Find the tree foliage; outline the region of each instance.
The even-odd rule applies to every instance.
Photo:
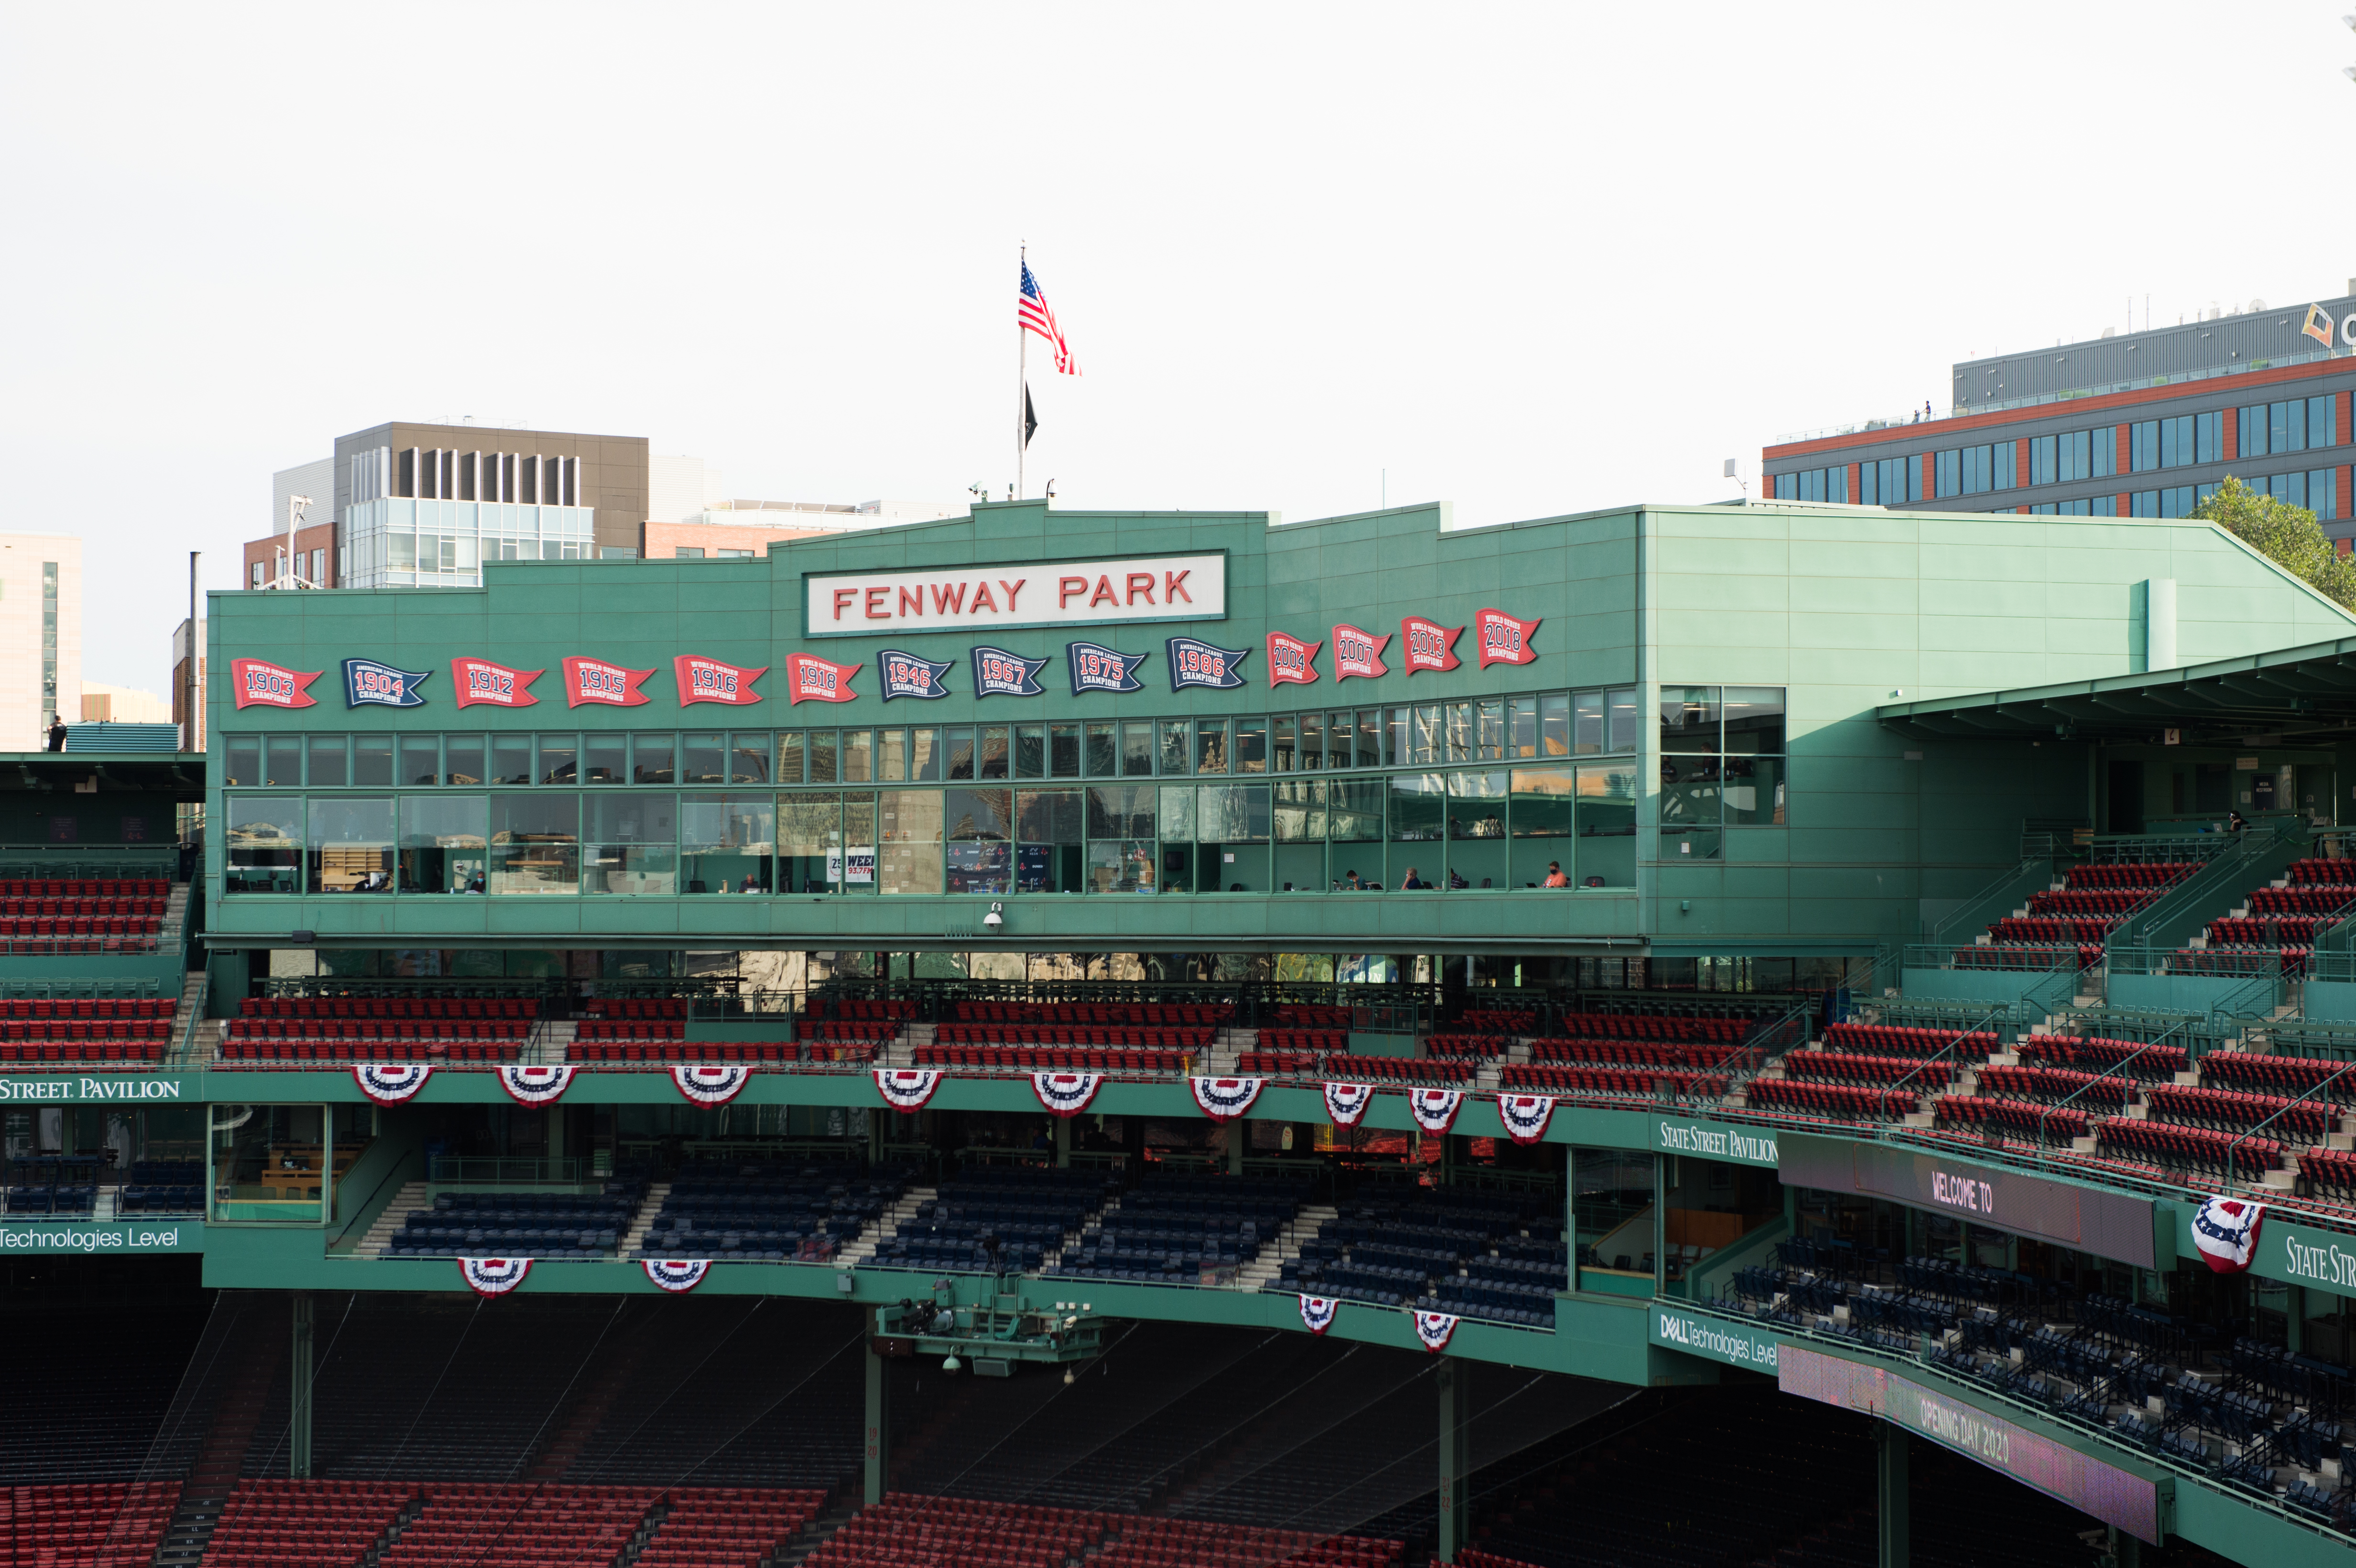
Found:
[[[2356,609],[2356,560],[2339,556],[2310,510],[2257,492],[2229,475],[2216,492],[2197,505],[2191,516],[2213,522],[2342,606]]]

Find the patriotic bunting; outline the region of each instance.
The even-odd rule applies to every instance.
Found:
[[[641,1260],[642,1269],[649,1282],[667,1293],[680,1294],[691,1291],[702,1282],[712,1265],[711,1260],[660,1260],[648,1258]]]
[[[1060,1117],[1075,1116],[1087,1109],[1103,1082],[1104,1074],[1100,1072],[1037,1072],[1031,1076],[1034,1093],[1044,1109]]]
[[[750,1081],[753,1069],[743,1064],[708,1063],[675,1065],[669,1070],[676,1086],[684,1097],[693,1104],[705,1106],[719,1106],[732,1101]]]
[[[1526,1146],[1540,1142],[1544,1137],[1556,1104],[1556,1097],[1551,1095],[1507,1094],[1499,1096],[1498,1106],[1501,1122],[1514,1143]]]
[[[549,1104],[560,1098],[568,1087],[575,1068],[572,1065],[525,1065],[509,1063],[500,1065],[497,1072],[503,1088],[519,1104],[536,1105]]]
[[[879,1093],[887,1104],[903,1113],[913,1113],[923,1108],[934,1095],[943,1077],[939,1070],[879,1069],[873,1074]]]
[[[1417,1310],[1412,1313],[1417,1336],[1429,1351],[1436,1354],[1447,1347],[1459,1322],[1458,1316]]]
[[[1337,1127],[1349,1128],[1358,1125],[1371,1103],[1375,1087],[1368,1083],[1326,1082],[1323,1086],[1324,1101],[1330,1121]]]
[[[1462,1106],[1465,1092],[1457,1089],[1417,1088],[1409,1091],[1408,1098],[1411,1113],[1418,1126],[1428,1134],[1441,1135],[1450,1130]]]
[[[364,1062],[353,1066],[354,1076],[362,1093],[376,1104],[386,1106],[402,1104],[418,1093],[434,1070],[430,1063],[380,1063]]]
[[[2253,1260],[2265,1212],[2264,1206],[2241,1199],[2220,1196],[2207,1200],[2190,1220],[2193,1243],[2212,1272],[2230,1275],[2247,1271]]]
[[[1339,1302],[1335,1299],[1304,1295],[1300,1297],[1300,1311],[1303,1325],[1314,1335],[1323,1336],[1332,1325],[1337,1314]]]
[[[1212,1078],[1191,1077],[1188,1083],[1198,1106],[1214,1120],[1225,1121],[1242,1116],[1255,1102],[1266,1081],[1263,1077]]]
[[[456,1260],[466,1283],[478,1296],[488,1297],[501,1296],[513,1290],[522,1283],[531,1267],[531,1260],[528,1258],[462,1257]]]

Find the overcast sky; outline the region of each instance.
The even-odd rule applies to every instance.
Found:
[[[1452,500],[1459,524],[1731,494],[1719,465],[1787,432],[1939,402],[1954,359],[2137,325],[2220,303],[2292,304],[2346,292],[2356,261],[2340,169],[2356,121],[2347,0],[2210,4],[1163,6],[36,5],[0,6],[2,527],[80,533],[89,542],[86,677],[163,690],[189,548],[205,549],[208,586],[233,585],[240,541],[269,530],[272,471],[327,454],[334,435],[391,419],[454,418],[636,435],[719,465],[733,494],[776,498],[950,500],[1012,479],[1016,247],[1023,240],[1086,375],[1032,367],[1042,424],[1030,476],[1073,507],[1276,509],[1295,519],[1369,508],[1388,501]]]

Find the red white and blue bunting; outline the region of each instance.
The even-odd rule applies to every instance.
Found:
[[[1544,1137],[1556,1106],[1556,1097],[1551,1095],[1501,1094],[1497,1102],[1500,1120],[1514,1144],[1526,1146],[1539,1143]]]
[[[1408,1097],[1410,1110],[1417,1125],[1428,1134],[1441,1135],[1450,1130],[1461,1109],[1465,1092],[1455,1089],[1417,1088],[1409,1091]]]
[[[563,1094],[575,1070],[572,1064],[530,1065],[506,1063],[498,1066],[498,1074],[502,1086],[514,1101],[526,1105],[538,1105],[552,1103]]]
[[[1039,1072],[1031,1075],[1034,1093],[1044,1109],[1058,1117],[1071,1117],[1084,1112],[1094,1098],[1105,1077],[1101,1072]]]
[[[1374,1086],[1368,1083],[1326,1082],[1323,1084],[1323,1098],[1329,1119],[1336,1127],[1346,1128],[1357,1126],[1373,1099]]]
[[[1314,1335],[1323,1336],[1336,1318],[1339,1303],[1336,1299],[1304,1295],[1300,1297],[1300,1311],[1303,1325]]]
[[[937,1069],[877,1069],[873,1075],[878,1092],[888,1105],[904,1113],[913,1113],[923,1108],[934,1095],[943,1077]]]
[[[434,1069],[430,1063],[385,1063],[365,1062],[354,1065],[353,1073],[361,1092],[372,1102],[382,1106],[395,1105],[405,1102],[420,1091]]]
[[[669,1072],[680,1093],[691,1103],[704,1106],[722,1106],[735,1097],[750,1081],[753,1070],[747,1065],[725,1063],[676,1064]]]
[[[2222,1196],[2209,1198],[2195,1213],[2190,1222],[2192,1239],[2204,1262],[2213,1272],[2231,1275],[2247,1271],[2254,1257],[2265,1212],[2264,1206],[2243,1199]]]
[[[712,1265],[711,1260],[653,1259],[641,1259],[641,1266],[648,1279],[663,1291],[675,1294],[691,1291],[702,1282]]]
[[[1217,1121],[1232,1120],[1244,1115],[1255,1102],[1266,1081],[1264,1077],[1208,1078],[1190,1077],[1189,1083],[1194,1098],[1205,1115]]]
[[[1417,1336],[1429,1351],[1436,1354],[1447,1347],[1459,1322],[1459,1317],[1453,1315],[1417,1310],[1412,1313]]]
[[[522,1283],[531,1267],[531,1260],[528,1258],[462,1257],[456,1260],[467,1285],[478,1296],[488,1297],[501,1296],[513,1290]]]

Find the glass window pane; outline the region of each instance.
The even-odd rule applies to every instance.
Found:
[[[1090,839],[1103,838],[1124,840],[1151,839],[1155,837],[1154,787],[1151,785],[1093,786],[1087,792],[1087,835]]]
[[[1387,801],[1385,781],[1378,779],[1334,779],[1327,782],[1329,841],[1378,843],[1383,839]]]
[[[1121,893],[1151,894],[1156,891],[1154,841],[1098,839],[1092,837],[1087,848],[1087,891],[1094,893]]]
[[[1444,877],[1437,867],[1418,867],[1424,881],[1451,889],[1487,890],[1509,883],[1506,837],[1509,773],[1503,770],[1452,773],[1448,779],[1447,817],[1448,863]]]
[[[481,795],[404,795],[399,798],[399,883],[402,893],[482,894],[486,890],[488,797]]]
[[[1507,755],[1516,758],[1529,758],[1538,755],[1538,699],[1533,696],[1511,699],[1507,720]]]
[[[939,782],[943,776],[944,758],[939,731],[931,727],[918,727],[910,731],[910,756],[908,776],[911,782]]]
[[[1402,761],[1408,765],[1425,765],[1440,760],[1441,750],[1440,705],[1430,704],[1416,707],[1412,711],[1409,753]]]
[[[1569,768],[1513,769],[1509,780],[1511,835],[1514,838],[1565,839],[1572,835],[1576,771]],[[1517,883],[1543,880],[1542,875],[1531,873],[1516,857],[1513,880]],[[1550,857],[1562,851],[1551,848],[1546,851]]]
[[[1194,810],[1196,791],[1192,785],[1164,785],[1158,791],[1159,836],[1164,842],[1175,844],[1190,843],[1197,837]]]
[[[901,783],[906,780],[907,755],[906,731],[899,729],[886,729],[876,733],[876,778],[878,782]]]
[[[1321,842],[1325,837],[1326,783],[1322,779],[1280,780],[1272,785],[1271,827],[1273,836],[1279,842]]]
[[[1505,725],[1505,709],[1503,699],[1485,699],[1475,703],[1475,743],[1480,760],[1498,760],[1506,755]]]
[[[679,891],[678,799],[669,793],[590,794],[584,801],[586,822],[583,891],[595,895],[668,896]]]
[[[260,739],[257,735],[230,735],[225,740],[226,770],[223,781],[225,786],[240,787],[255,785],[262,780]]]
[[[1269,786],[1262,784],[1203,785],[1198,789],[1196,838],[1201,843],[1212,845],[1266,842],[1270,836],[1270,805]]]
[[[531,735],[501,733],[492,736],[491,782],[499,784],[529,784],[533,781]]]
[[[1637,688],[1623,688],[1612,689],[1606,695],[1609,721],[1608,751],[1635,752],[1640,738],[1640,711]]]
[[[1725,688],[1724,702],[1725,751],[1733,753],[1756,754],[1781,754],[1784,750],[1783,688],[1734,687]]]
[[[1344,712],[1326,715],[1326,766],[1336,769],[1350,768],[1356,765],[1356,745],[1353,713]]]
[[[492,797],[489,890],[493,895],[576,894],[579,880],[578,797],[568,794],[502,794]]]
[[[275,787],[300,786],[302,783],[303,742],[301,736],[274,735],[267,738],[265,744],[265,783]]]
[[[537,776],[539,782],[545,784],[571,784],[577,780],[577,736],[571,734],[543,734],[538,737]]]
[[[1602,691],[1583,691],[1576,694],[1575,754],[1584,755],[1601,754],[1605,749],[1605,699]],[[1547,756],[1573,754],[1570,750],[1558,751],[1553,748],[1553,732],[1548,730]]]
[[[1371,768],[1385,765],[1381,751],[1381,718],[1380,709],[1358,709],[1356,731],[1356,755],[1358,767]]]
[[[781,784],[804,783],[806,762],[806,737],[800,731],[781,732],[777,738],[777,766],[776,782]],[[666,761],[668,757],[669,737],[663,737]],[[640,773],[636,782],[655,782],[647,779]]]
[[[807,776],[809,783],[831,784],[840,782],[838,741],[837,731],[829,730],[806,731],[806,758]],[[692,783],[692,753],[691,750],[689,767],[684,776]]]
[[[776,836],[776,796],[765,794],[684,795],[679,799],[680,877],[684,893],[755,893],[767,891]]]
[[[841,796],[834,791],[804,791],[777,796],[777,889],[782,893],[824,893],[838,890],[842,873]],[[935,796],[936,837],[937,833],[937,796],[932,792],[905,792]]]
[[[1003,780],[1010,776],[1010,737],[1009,727],[1001,725],[980,727],[980,752],[978,777],[987,780]]]
[[[770,735],[765,731],[734,733],[732,737],[728,783],[734,784],[766,784],[769,781]],[[868,731],[855,731],[862,771],[866,765]]]
[[[1660,852],[1663,859],[1709,859],[1717,856],[1722,782],[1721,763],[1718,756],[1665,755],[1661,764],[1662,785],[1658,802]]]
[[[1081,725],[1068,723],[1049,726],[1049,774],[1057,778],[1076,778],[1082,775]]]
[[[308,888],[312,893],[391,893],[393,890],[394,808],[392,799],[336,795],[311,798],[308,812]]]
[[[1273,720],[1273,738],[1270,763],[1272,771],[1284,773],[1295,771],[1298,761],[1296,720],[1290,717],[1280,717]]]
[[[486,779],[485,738],[479,733],[448,735],[444,739],[444,782],[450,784],[480,785]]]
[[[938,896],[943,887],[943,794],[935,790],[879,791],[879,889],[885,895]]]
[[[714,784],[723,782],[724,751],[723,737],[716,733],[688,734],[682,742],[680,782],[686,784]],[[830,779],[833,776],[830,767]]]
[[[1108,722],[1090,722],[1085,727],[1085,775],[1091,777],[1108,777],[1117,775],[1120,770],[1119,746],[1115,726]]]
[[[1043,724],[1021,724],[1014,727],[1013,777],[1034,779],[1044,776],[1046,766],[1046,727]]]
[[[440,773],[439,736],[403,734],[398,738],[398,781],[404,785],[430,786],[438,783]]]
[[[1011,842],[1012,837],[1012,791],[1002,789],[951,789],[946,792],[944,818],[948,842]]]
[[[1164,775],[1186,775],[1192,772],[1191,760],[1190,726],[1184,720],[1162,721],[1159,727],[1159,772]]]
[[[1305,771],[1315,771],[1324,767],[1323,716],[1311,712],[1301,716],[1300,768]]]
[[[1121,725],[1121,758],[1119,773],[1126,777],[1151,776],[1153,772],[1153,726],[1147,721],[1130,721]]]
[[[947,778],[951,781],[971,781],[976,777],[975,762],[975,730],[970,726],[951,727],[946,731]]]
[[[295,893],[301,891],[302,796],[263,796],[241,795],[226,798],[227,825],[225,891],[235,893]]]
[[[1637,779],[1633,762],[1581,765],[1578,770],[1577,824],[1577,854],[1575,866],[1564,867],[1580,887],[1633,888],[1634,884]]]
[[[1224,773],[1229,771],[1227,750],[1227,726],[1224,720],[1202,720],[1196,723],[1195,771],[1199,773]]]
[[[1232,741],[1234,772],[1240,773],[1260,774],[1269,771],[1267,754],[1268,725],[1266,720],[1237,720]]]
[[[1073,789],[1022,790],[1017,795],[1017,841],[1037,845],[1077,845],[1084,840],[1082,791]]]
[[[616,785],[627,782],[626,735],[616,732],[589,732],[584,735],[580,771],[584,783]]]
[[[1719,731],[1719,693],[1717,688],[1700,687],[1679,688],[1664,686],[1661,690],[1660,706],[1661,717],[1660,749],[1665,753],[1717,752],[1721,749]]]
[[[851,895],[873,895],[878,888],[876,864],[877,792],[871,790],[847,790],[841,793],[843,844],[840,891]]]
[[[1785,763],[1783,758],[1762,755],[1738,755],[1726,758],[1723,795],[1724,820],[1728,826],[1781,826],[1786,823],[1784,795]]]
[[[348,783],[348,744],[344,735],[311,736],[308,741],[307,780],[312,786],[337,786]]]

